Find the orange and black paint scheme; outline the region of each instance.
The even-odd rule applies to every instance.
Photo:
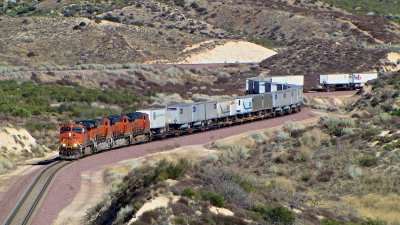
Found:
[[[142,143],[151,140],[150,125],[149,116],[144,113],[135,112],[123,115],[112,116],[100,119],[76,121],[75,123],[64,124],[60,125],[59,148],[59,154],[61,159],[77,159],[100,151],[130,144]]]

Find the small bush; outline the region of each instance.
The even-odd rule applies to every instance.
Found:
[[[319,128],[314,128],[313,130],[305,132],[299,140],[301,145],[304,146],[314,147],[318,147],[322,144],[327,142],[329,140],[329,136],[321,131]]]
[[[354,134],[354,129],[352,128],[343,128],[340,133],[341,136],[349,135]]]
[[[253,133],[250,135],[253,140],[254,140],[256,144],[264,144],[265,142],[265,135],[263,133],[257,132],[258,133]]]
[[[235,161],[241,159],[247,159],[249,155],[248,156],[248,151],[250,151],[246,148],[241,146],[230,146],[229,149],[222,154],[222,159],[224,159],[229,162]]]
[[[14,168],[14,166],[12,162],[4,158],[1,158],[0,161],[0,173],[3,172],[4,172],[13,168]]]
[[[146,184],[148,185],[154,182],[164,181],[168,179],[177,179],[184,175],[189,166],[189,161],[186,159],[180,159],[178,163],[175,165],[172,163],[164,159],[159,162],[155,171],[147,176],[146,177]]]
[[[362,224],[365,225],[387,225],[387,222],[377,219],[373,219],[369,218]]]
[[[261,205],[254,207],[253,211],[254,211],[260,215],[261,215],[264,220],[272,224],[287,225],[291,225],[295,223],[295,217],[294,213],[290,210],[282,206],[276,206]]]
[[[225,200],[223,196],[215,192],[209,191],[202,191],[204,192],[200,192],[201,198],[210,202],[213,206],[220,207],[224,207],[225,205]]]
[[[303,125],[291,122],[292,121],[287,121],[289,122],[285,122],[284,127],[283,127],[285,131],[287,131],[290,135],[292,137],[297,137],[301,136],[301,135],[305,128]]]
[[[358,177],[362,176],[363,172],[362,174],[362,169],[358,167],[350,166],[348,169],[348,175],[352,180],[356,180]]]
[[[374,118],[374,122],[376,123],[380,123],[384,122],[383,123],[391,120],[392,118],[392,116],[390,114],[386,113],[381,113],[377,115]]]
[[[321,225],[341,225],[344,223],[341,223],[335,220],[331,219],[326,219],[326,218],[321,221]]]
[[[196,193],[189,187],[185,188],[184,188],[181,193],[181,195],[187,197],[191,198],[195,196]]]
[[[122,224],[129,221],[128,220],[133,214],[133,207],[128,205],[120,209],[118,212],[116,222],[115,220],[114,224]]]
[[[209,154],[208,154],[206,158],[206,162],[211,163],[213,163],[218,162],[219,158],[217,155],[211,153]]]
[[[373,166],[377,164],[377,158],[371,155],[363,155],[359,160],[359,164],[364,167],[369,167]]]
[[[321,117],[320,121],[324,127],[328,130],[328,132],[337,136],[341,136],[342,134],[342,130],[345,128],[352,128],[355,126],[355,122],[354,119],[348,118],[339,118],[331,116],[325,116]]]
[[[247,178],[239,175],[235,175],[234,178],[234,182],[240,186],[241,187],[247,192],[252,192],[256,191],[257,187],[254,184],[254,182]]]
[[[379,128],[375,127],[371,128],[370,128],[366,130],[365,131],[363,135],[362,133],[362,138],[365,139],[370,140],[375,136],[380,134],[381,132],[381,130]]]
[[[281,130],[275,130],[275,140],[278,142],[284,142],[290,139],[290,137],[289,133],[286,132]]]
[[[391,114],[393,116],[400,116],[400,109],[395,109],[397,110],[393,110]]]
[[[173,222],[173,224],[179,225],[183,225],[188,224],[187,218],[181,215],[174,217]]]
[[[174,0],[175,5],[182,7],[184,7],[186,3],[185,0]]]
[[[317,176],[316,179],[321,182],[326,182],[330,181],[334,174],[334,170],[332,169],[326,169],[322,170]]]

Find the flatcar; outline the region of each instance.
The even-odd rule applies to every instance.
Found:
[[[271,82],[264,83],[265,89],[262,93],[258,93],[256,89],[252,89],[247,95],[234,97],[215,101],[204,102],[184,103],[157,109],[145,109],[122,115],[117,115],[91,120],[83,120],[60,125],[59,148],[59,154],[62,159],[77,159],[100,151],[112,149],[118,147],[147,142],[157,138],[164,138],[171,136],[217,128],[224,126],[243,123],[242,122],[273,117],[300,111],[302,107],[303,90],[302,86],[291,85]]]

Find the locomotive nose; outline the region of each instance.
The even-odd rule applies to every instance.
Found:
[[[62,147],[74,147],[74,148],[78,147],[78,144],[76,140],[71,138],[66,138],[62,144]]]

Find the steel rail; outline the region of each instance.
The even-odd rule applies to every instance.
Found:
[[[30,220],[31,220],[34,213],[44,195],[56,174],[63,168],[73,162],[69,161],[58,161],[48,166],[42,171],[40,173],[35,179],[31,185],[20,200],[17,205],[7,219],[4,225],[12,225],[16,224],[21,225],[25,225],[29,224]],[[44,181],[44,185],[40,189],[36,195],[34,191],[39,184]],[[24,210],[23,208],[25,204],[29,204],[29,202],[33,198],[35,199],[28,208]],[[52,168],[55,171],[51,171]]]

